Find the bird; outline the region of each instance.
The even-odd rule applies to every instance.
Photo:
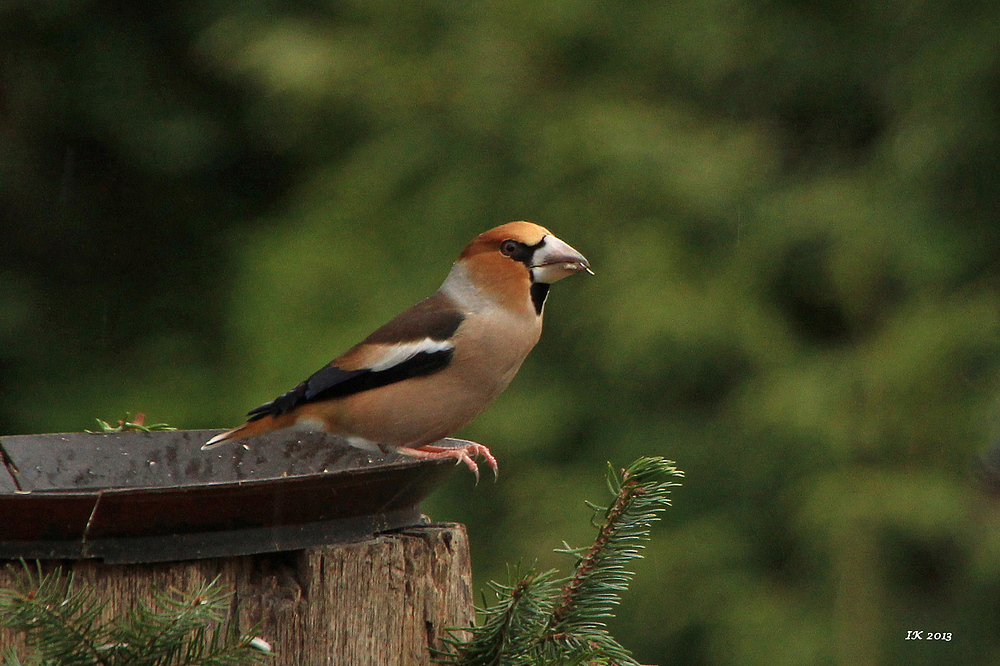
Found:
[[[465,247],[438,290],[395,317],[283,395],[249,411],[247,423],[214,436],[203,445],[201,450],[287,428],[320,430],[345,437],[349,443],[362,448],[389,447],[402,454],[421,459],[455,458],[480,478],[476,457],[487,460],[496,478],[499,466],[487,446],[466,440],[441,441],[474,419],[506,388],[541,335],[544,305],[552,283],[581,271],[594,275],[587,258],[543,227],[525,220],[507,223],[479,234]]]

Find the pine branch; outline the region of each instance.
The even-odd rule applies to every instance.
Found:
[[[119,647],[115,655],[115,664],[162,664],[209,665],[242,664],[247,662],[246,650],[252,637],[240,637],[233,621],[223,622],[232,592],[219,585],[217,578],[192,594],[184,594],[176,590],[156,593],[150,606],[138,605],[132,613],[117,623],[113,633]],[[209,632],[209,626],[218,625],[213,631]]]
[[[29,664],[20,660],[16,650],[13,646],[8,646],[0,656],[0,666],[29,666]],[[31,662],[32,666],[38,662]]]
[[[94,599],[93,592],[73,589],[72,574],[64,579],[59,568],[49,575],[35,574],[25,565],[25,574],[16,580],[14,589],[0,589],[0,623],[26,633],[27,645],[37,651],[45,666],[242,666],[265,663],[271,646],[251,634],[240,634],[236,615],[226,617],[232,593],[213,580],[191,595],[172,590],[155,594],[150,604],[138,604],[126,614],[103,623],[98,621],[105,605]],[[11,651],[0,664],[4,666],[18,666],[17,656]]]
[[[22,631],[25,635],[28,646],[38,649],[46,662],[58,656],[58,664],[68,666],[91,666],[102,662],[98,646],[103,644],[106,634],[102,627],[95,627],[104,605],[90,597],[85,590],[75,590],[73,574],[64,579],[58,571],[53,575],[43,575],[39,566],[36,575],[23,560],[24,574],[17,579],[14,589],[0,589],[0,624]]]
[[[578,558],[572,577],[557,579],[555,570],[537,574],[532,570],[518,582],[508,585],[488,584],[499,599],[493,606],[480,608],[480,625],[464,629],[473,635],[465,643],[453,637],[449,642],[450,651],[442,656],[442,662],[456,666],[582,666],[637,666],[637,662],[608,632],[604,620],[611,616],[633,575],[625,566],[640,556],[640,551],[649,537],[652,524],[669,505],[670,488],[679,485],[669,478],[684,476],[671,461],[656,457],[639,459],[618,475],[609,465],[607,482],[615,501],[608,507],[590,506],[601,519],[595,541],[590,547],[574,549],[567,546],[558,550]]]
[[[469,641],[460,641],[453,636],[447,642],[460,655],[456,660],[448,661],[448,655],[443,655],[446,662],[459,666],[529,666],[534,663],[534,653],[554,606],[554,600],[565,579],[557,579],[555,569],[538,574],[533,569],[523,576],[518,576],[516,570],[510,578],[517,581],[507,585],[491,581],[487,584],[498,600],[490,607],[484,594],[484,606],[478,609],[482,617],[480,625],[466,629],[473,635]]]
[[[586,659],[600,655],[610,659],[611,663],[636,664],[627,651],[607,633],[605,619],[612,616],[613,607],[618,604],[633,575],[626,567],[629,562],[640,557],[644,541],[648,541],[652,524],[670,504],[669,489],[680,484],[666,479],[684,475],[670,461],[656,457],[641,458],[622,471],[619,477],[609,465],[607,483],[616,500],[608,507],[595,507],[595,517],[603,511],[604,518],[594,542],[588,549],[563,548],[558,551],[576,556],[578,560],[573,575],[566,584],[545,633],[543,651],[550,655],[579,655]]]

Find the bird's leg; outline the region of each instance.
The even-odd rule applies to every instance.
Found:
[[[464,458],[461,454],[458,456],[460,460],[469,459],[480,456],[486,460],[494,474],[495,481],[498,476],[498,464],[495,458],[487,447],[478,443],[469,440],[459,439],[453,439],[454,444],[448,444],[434,443],[420,447],[420,449],[439,453],[445,456],[454,455],[448,453],[457,450],[464,452]]]
[[[414,448],[406,447],[396,447],[397,451],[403,454],[424,459],[454,458],[458,461],[464,462],[474,474],[478,483],[479,475],[479,468],[473,457],[481,456],[487,461],[494,474],[495,480],[498,475],[498,466],[497,461],[486,446],[467,440],[453,440],[456,444],[431,443]]]
[[[454,458],[458,461],[465,463],[475,476],[477,484],[479,479],[479,471],[478,466],[466,450],[459,448],[450,448],[442,450],[431,450],[426,446],[417,448],[401,447],[394,447],[397,452],[417,458],[424,459]]]

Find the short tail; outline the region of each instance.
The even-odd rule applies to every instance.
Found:
[[[213,449],[227,441],[234,440],[241,440],[257,436],[286,427],[291,424],[283,422],[288,419],[265,416],[246,423],[236,428],[221,433],[211,438],[201,447],[202,451]]]

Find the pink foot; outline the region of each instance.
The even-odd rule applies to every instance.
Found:
[[[464,462],[473,473],[478,484],[479,476],[479,468],[473,457],[480,456],[487,461],[494,474],[494,480],[498,475],[498,466],[497,461],[486,446],[467,440],[452,440],[461,443],[454,445],[446,445],[438,443],[424,445],[416,448],[404,447],[396,447],[397,452],[417,458],[426,459],[455,458],[457,462]]]

